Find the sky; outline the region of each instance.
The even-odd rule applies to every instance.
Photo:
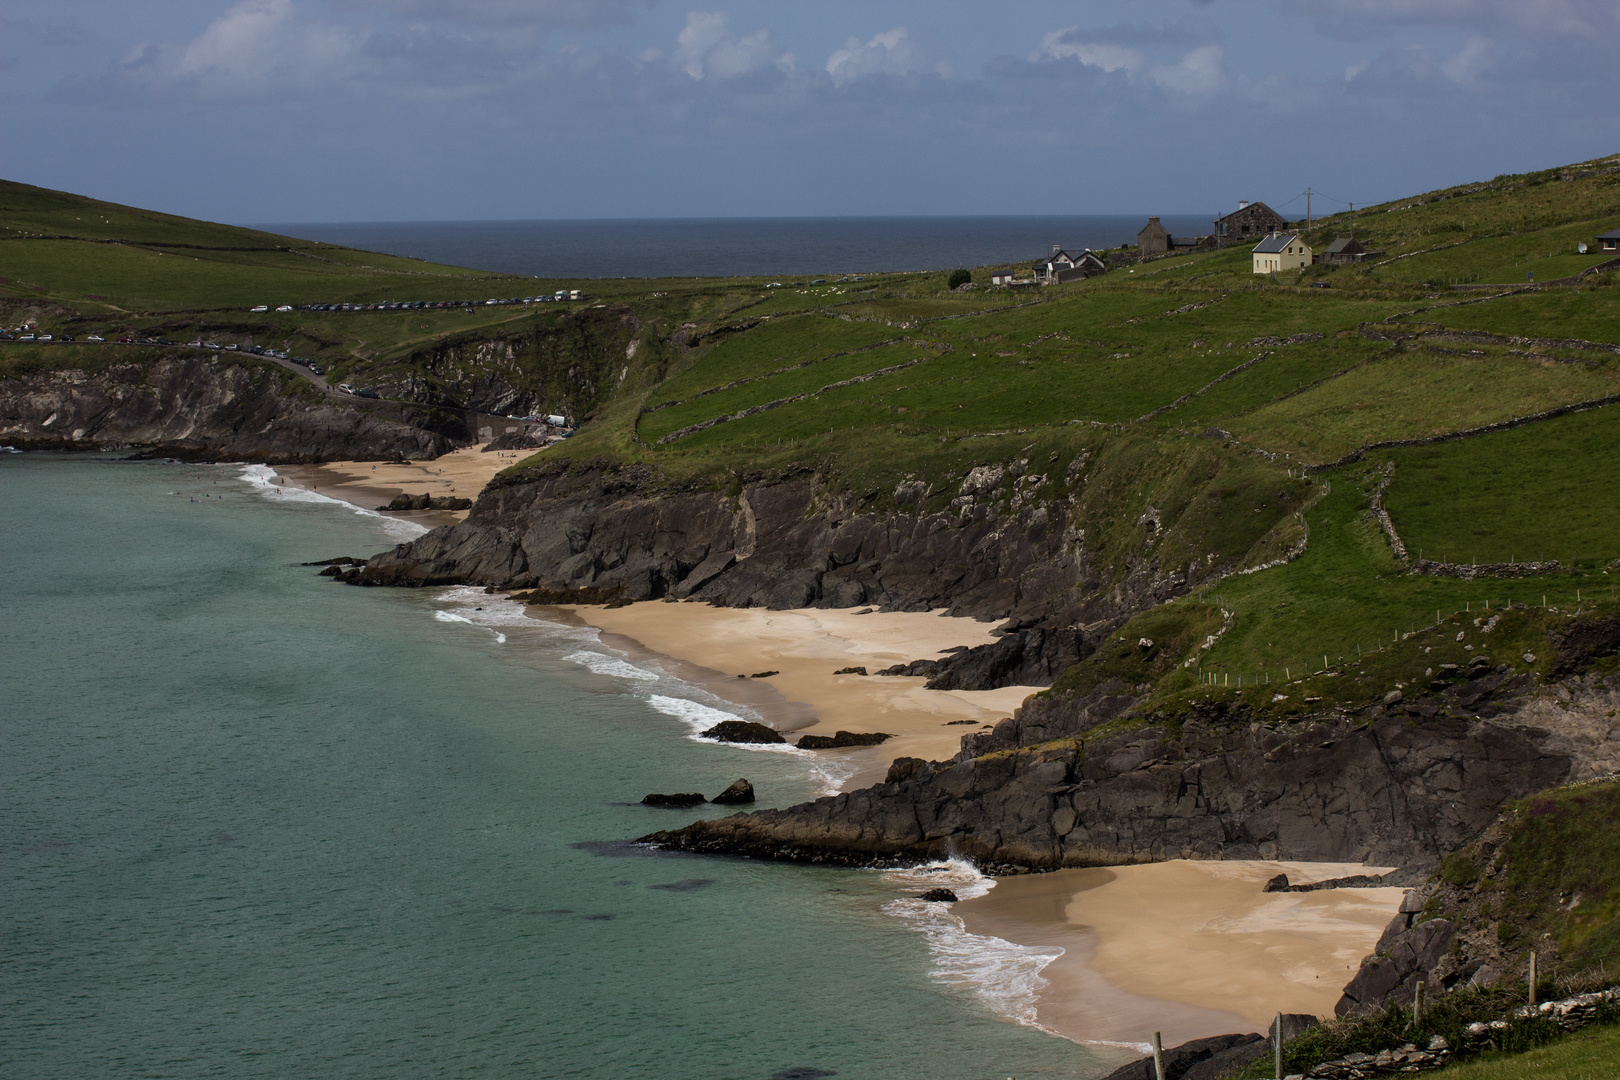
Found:
[[[1620,149],[1620,0],[798,0],[246,0],[5,0],[0,6],[0,177],[230,223],[754,216],[1212,213],[1260,198],[1291,217],[1302,215],[1307,186],[1318,214],[1472,180],[1591,159]]]

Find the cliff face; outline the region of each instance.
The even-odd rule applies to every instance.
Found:
[[[226,457],[273,462],[294,462],[362,458],[431,459],[453,448],[447,436],[406,423],[384,404],[372,410],[288,394],[274,370],[203,356],[182,356],[115,365],[94,373],[71,368],[0,378],[0,440],[27,449],[71,449],[148,447],[188,457]]]
[[[584,589],[625,599],[690,598],[725,606],[774,608],[876,606],[909,612],[947,608],[952,614],[1011,621],[999,641],[929,665],[933,686],[973,688],[1047,682],[1090,652],[1097,635],[1133,612],[1185,590],[1189,578],[1131,570],[1106,593],[1092,594],[1084,552],[1061,507],[1041,504],[1010,515],[863,513],[810,476],[744,485],[735,494],[667,486],[648,470],[605,467],[568,470],[558,467],[486,488],[466,521],[440,529],[370,560],[354,579],[368,585],[478,584],[566,591]]]
[[[674,849],[853,865],[965,856],[986,867],[1040,869],[1192,858],[1255,858],[1324,861],[1364,861],[1413,869],[1428,867],[1490,825],[1502,803],[1574,779],[1602,775],[1620,763],[1620,723],[1614,717],[1620,677],[1566,681],[1537,694],[1524,686],[1495,719],[1322,716],[1295,723],[1262,725],[1218,706],[1181,722],[1089,734],[1119,707],[1117,688],[1105,686],[1070,702],[1031,702],[1018,719],[1027,737],[1058,737],[1053,743],[939,763],[900,759],[882,785],[780,810],[740,814],[642,838]]]

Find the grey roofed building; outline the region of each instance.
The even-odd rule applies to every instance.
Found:
[[[1315,262],[1332,265],[1349,265],[1381,257],[1384,253],[1380,251],[1369,251],[1353,237],[1340,237],[1315,256]]]
[[[1260,241],[1252,250],[1256,254],[1281,254],[1298,239],[1297,234],[1274,233]]]
[[[1620,229],[1616,229],[1600,235],[1595,238],[1599,249],[1605,251],[1620,251]]]

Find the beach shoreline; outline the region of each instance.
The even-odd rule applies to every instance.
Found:
[[[541,617],[561,617],[596,628],[610,647],[649,661],[725,700],[751,708],[782,734],[832,736],[838,731],[883,732],[894,736],[878,746],[818,751],[849,771],[845,791],[882,782],[891,762],[900,756],[944,761],[959,752],[961,736],[991,727],[1043,687],[1015,686],[983,691],[927,690],[925,677],[836,674],[843,668],[864,667],[868,672],[994,641],[990,623],[933,613],[838,609],[719,608],[700,603],[648,601],[615,608],[576,606],[543,610]]]
[[[1343,987],[1397,910],[1405,891],[1394,887],[1265,894],[1261,887],[1278,872],[1299,883],[1383,870],[1353,864],[1176,861],[1146,865],[1077,869],[1002,878],[984,894],[950,907],[968,935],[1030,950],[1062,951],[1041,969],[1034,1025],[1121,1063],[1145,1051],[1152,1031],[1162,1032],[1165,1045],[1232,1032],[1263,1031],[1276,1011],[1330,1015]],[[986,691],[929,691],[922,677],[834,674],[844,667],[878,669],[993,641],[992,624],[931,613],[860,610],[721,608],[695,602],[647,601],[614,608],[592,606],[528,607],[530,618],[594,628],[602,645],[752,712],[793,741],[805,734],[883,731],[894,736],[877,747],[813,751],[845,791],[880,783],[895,757],[946,760],[958,753],[961,735],[985,730],[1041,687],[1025,686]],[[277,468],[288,483],[370,511],[401,491],[448,494],[451,486],[481,486],[508,463],[483,454],[442,475],[423,465],[387,466],[347,462]],[[465,518],[465,512],[388,513],[430,527]]]
[[[1282,872],[1297,884],[1391,869],[1348,864],[1177,860],[1151,864],[1066,870],[1000,879],[987,894],[952,906],[969,933],[1029,947],[1062,948],[1064,953],[1045,967],[1035,1012],[1039,1026],[1085,1045],[1146,1047],[1153,1031],[1162,1031],[1165,1046],[1229,1032],[1264,1032],[1277,1011],[1330,1017],[1341,992],[1399,907],[1405,890],[1397,887],[1327,889],[1305,893],[1264,893],[1264,882]]]
[[[301,488],[350,504],[361,510],[385,513],[388,518],[408,520],[430,528],[466,520],[469,510],[379,511],[398,494],[475,498],[495,475],[527,455],[509,451],[482,452],[482,446],[469,446],[450,452],[434,460],[405,462],[337,461],[308,465],[279,465],[272,468],[287,486]]]

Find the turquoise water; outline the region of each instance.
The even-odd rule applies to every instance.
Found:
[[[680,714],[725,706],[693,688],[611,656],[589,632],[541,624],[471,590],[361,590],[332,584],[298,562],[344,554],[369,555],[393,542],[381,520],[328,503],[269,498],[230,468],[29,455],[0,457],[0,680],[0,852],[0,1076],[43,1077],[555,1077],[758,1078],[835,1074],[841,1078],[1092,1077],[1103,1071],[1084,1048],[1006,1018],[1025,1008],[1038,964],[1013,947],[968,938],[905,896],[910,877],[655,854],[613,843],[705,813],[634,806],[647,791],[716,790],[746,775],[769,806],[819,795],[829,781],[805,754],[754,752],[694,742]]]

